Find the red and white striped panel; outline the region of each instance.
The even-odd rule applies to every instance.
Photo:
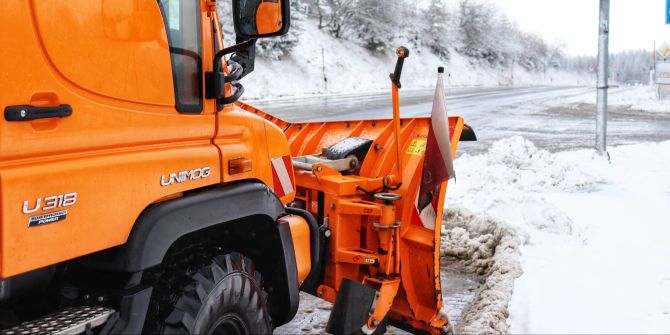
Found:
[[[271,159],[272,167],[272,171],[274,190],[278,197],[283,197],[290,194],[294,192],[294,184],[295,186],[292,163],[290,156],[282,156]]]

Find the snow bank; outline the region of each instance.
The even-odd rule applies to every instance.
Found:
[[[658,100],[655,86],[622,86],[620,87],[615,87],[609,90],[608,101],[608,105],[612,106],[623,107],[632,110],[638,110],[650,112],[659,112],[670,113],[670,100]],[[567,103],[574,105],[585,103],[592,104],[596,104],[596,89],[587,93],[582,94],[560,101],[556,101],[557,105]]]
[[[571,233],[573,229],[572,220],[561,211],[546,200],[540,192],[546,191],[585,192],[594,189],[599,180],[576,168],[574,164],[556,160],[554,155],[545,150],[537,149],[532,142],[518,136],[494,142],[487,155],[473,156],[464,154],[458,158],[458,179],[455,185],[449,188],[447,204],[456,205],[492,215],[507,221],[554,233]]]
[[[531,143],[519,137],[497,141],[486,154],[479,156],[462,155],[455,163],[459,179],[455,185],[451,185],[446,199],[449,206],[463,206],[474,212],[502,219],[519,232],[522,274],[515,282],[509,309],[508,330],[514,333],[665,333],[670,324],[670,222],[666,217],[670,208],[670,142],[640,144],[610,148],[611,163],[589,150],[582,150],[552,154],[538,149]],[[486,300],[496,304],[506,300],[504,294],[495,294]],[[493,332],[506,332],[505,327],[493,327]],[[469,312],[479,317],[476,307]]]
[[[456,258],[464,265],[467,270],[481,275],[481,283],[475,294],[474,298],[462,312],[462,316],[456,326],[456,333],[463,334],[508,333],[509,329],[507,319],[509,315],[508,306],[511,299],[514,280],[521,275],[521,267],[519,261],[519,250],[520,240],[517,236],[515,229],[503,222],[489,217],[474,214],[462,208],[453,208],[447,210],[445,217],[446,224],[442,229],[442,238],[441,253],[442,257]]]
[[[377,53],[371,52],[352,42],[333,38],[330,34],[318,28],[318,22],[313,19],[306,19],[304,23],[305,30],[298,44],[288,57],[278,61],[273,61],[260,58],[256,60],[256,71],[243,80],[246,90],[245,99],[259,99],[286,96],[300,96],[316,94],[351,93],[359,92],[385,91],[389,89],[388,73],[393,71],[396,59],[394,52]],[[484,64],[472,64],[469,59],[453,51],[448,64],[426,48],[414,48],[406,61],[403,73],[403,87],[413,89],[434,88],[434,74],[438,66],[445,66],[447,70],[447,85],[457,86],[542,85],[583,85],[592,81],[590,77],[551,69],[544,73],[527,72],[518,65],[514,68],[512,81],[512,69],[499,67],[492,68]]]

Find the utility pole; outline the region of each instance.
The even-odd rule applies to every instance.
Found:
[[[606,154],[607,119],[608,109],[608,79],[609,73],[608,69],[609,47],[609,24],[610,4],[610,0],[600,0],[599,23],[598,67],[597,96],[596,138],[596,150],[601,154]]]

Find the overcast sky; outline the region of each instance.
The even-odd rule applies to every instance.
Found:
[[[597,54],[597,49],[599,0],[490,0],[504,10],[512,20],[517,22],[523,30],[538,33],[545,37],[548,41],[562,43],[569,54]],[[666,0],[611,0],[610,25],[610,51],[614,52],[629,49],[652,49],[654,40],[659,44],[666,40],[670,44],[670,25],[665,25],[665,12]]]

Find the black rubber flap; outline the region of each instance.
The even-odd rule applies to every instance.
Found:
[[[477,141],[477,138],[475,133],[473,129],[469,125],[465,124],[463,128],[463,130],[461,134],[460,141],[464,142],[467,141]]]
[[[367,322],[377,291],[372,288],[345,278],[342,282],[326,328],[326,332],[336,335],[349,335],[360,330],[363,325]]]

